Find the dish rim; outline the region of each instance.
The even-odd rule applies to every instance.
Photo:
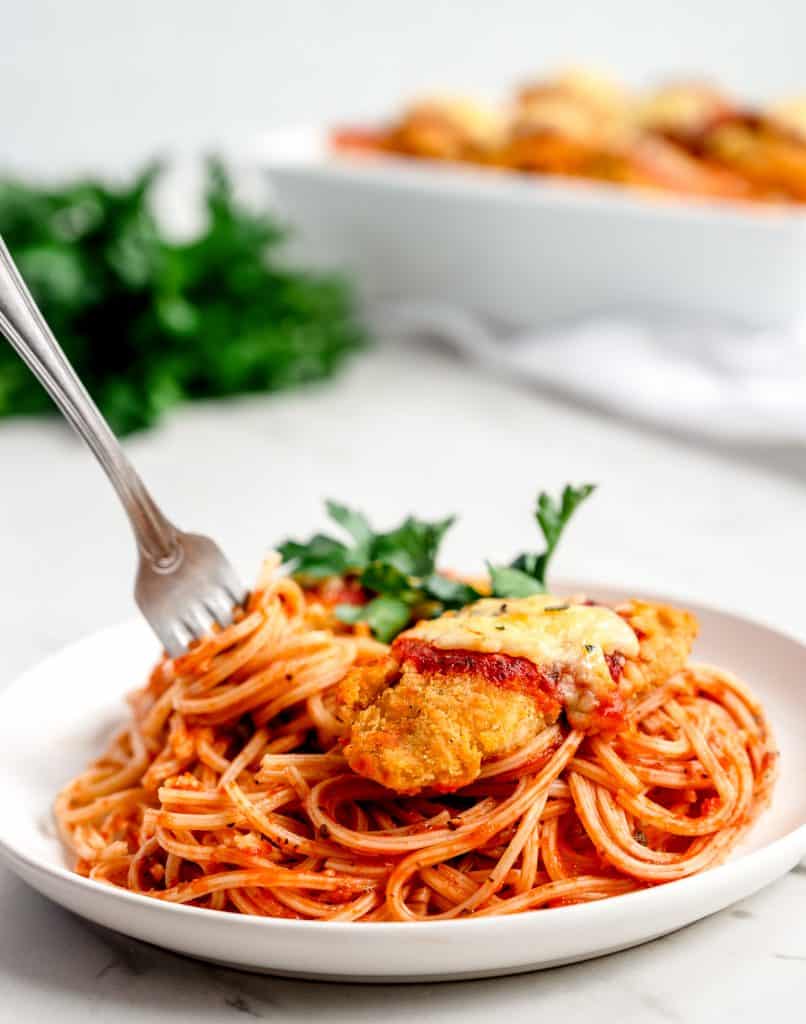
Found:
[[[647,912],[662,908],[670,892],[689,895],[697,901],[697,890],[703,888],[716,874],[721,878],[743,872],[775,853],[782,860],[806,856],[806,823],[805,819],[800,825],[760,847],[699,873],[659,885],[599,900],[566,906],[528,910],[517,913],[479,918],[459,918],[437,921],[391,922],[358,922],[303,920],[246,915],[160,900],[78,875],[66,866],[53,864],[21,851],[11,843],[0,824],[0,855],[8,862],[68,885],[74,885],[90,894],[110,896],[118,901],[148,910],[163,909],[190,916],[189,920],[241,921],[245,927],[327,931],[337,934],[356,934],[356,925],[371,925],[369,935],[410,933],[412,928],[424,929],[436,937],[438,932],[460,928],[469,932],[504,927],[526,927],[538,917],[556,921],[570,922],[581,914],[584,920],[609,913],[608,906],[624,907],[627,899],[633,904],[641,902]],[[786,630],[721,605],[657,594],[623,584],[560,579],[555,582],[556,589],[575,591],[590,589],[639,594],[646,600],[681,600],[696,613],[701,611],[764,629],[778,638],[801,647],[806,660],[806,641]],[[12,679],[0,692],[0,714],[7,697],[25,688],[30,678],[66,656],[104,637],[148,629],[141,619],[133,617],[86,634],[43,658]]]

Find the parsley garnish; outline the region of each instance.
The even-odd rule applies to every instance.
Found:
[[[334,613],[345,623],[367,622],[376,638],[388,643],[412,622],[464,607],[484,596],[477,588],[437,571],[436,560],[442,539],[455,520],[451,517],[431,523],[411,516],[390,532],[377,532],[361,512],[329,500],[326,507],[330,518],[342,528],[345,539],[317,533],[307,542],[287,540],[277,548],[303,586],[334,576],[357,580],[369,597],[364,605],[338,605]],[[497,567],[489,564],[491,595],[498,598],[523,597],[544,592],[547,566],[564,529],[579,504],[592,493],[594,485],[568,486],[557,501],[544,492],[538,498],[536,518],[547,545],[541,554],[521,554],[509,566]],[[551,608],[558,611],[568,606],[562,605]]]
[[[389,642],[413,620],[438,616],[447,610],[460,608],[478,599],[482,595],[472,586],[439,573],[436,569],[436,559],[441,540],[454,522],[453,516],[433,523],[410,516],[398,527],[388,532],[376,532],[362,513],[329,500],[326,505],[329,515],[349,536],[344,540],[321,534],[314,535],[306,544],[290,540],[277,547],[285,562],[291,562],[294,575],[303,582],[314,582],[334,575],[355,578],[371,598],[365,605],[337,605],[336,614],[343,622],[367,621],[377,639]]]
[[[595,490],[595,485],[585,484],[578,487],[566,485],[558,501],[543,491],[538,498],[535,516],[546,543],[546,549],[540,553],[525,553],[518,556],[508,566],[498,567],[488,564],[493,596],[518,598],[545,592],[548,565],[563,532],[578,506]]]

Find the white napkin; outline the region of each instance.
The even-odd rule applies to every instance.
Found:
[[[675,321],[649,323],[611,318],[593,320],[547,331],[498,332],[464,311],[432,302],[384,304],[371,317],[387,332],[437,337],[488,368],[545,387],[619,415],[677,431],[723,441],[759,444],[806,444],[806,323],[783,330],[742,328]]]

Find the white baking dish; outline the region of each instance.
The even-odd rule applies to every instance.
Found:
[[[277,132],[261,140],[258,157],[270,174],[279,207],[296,231],[295,252],[311,261],[352,271],[367,298],[443,300],[512,325],[538,325],[600,313],[681,314],[769,326],[791,322],[806,312],[806,215],[795,208],[695,200],[640,193],[617,186],[522,176],[509,172],[422,163],[378,156],[338,155],[330,151],[324,128]]]

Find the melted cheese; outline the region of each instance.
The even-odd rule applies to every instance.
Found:
[[[403,635],[425,641],[440,649],[477,651],[525,658],[537,666],[573,665],[576,671],[610,685],[611,679],[605,655],[619,652],[630,658],[638,654],[638,640],[631,627],[610,608],[566,603],[560,598],[549,595],[537,595],[519,599],[486,598],[455,613],[448,613],[436,619],[423,621]]]

